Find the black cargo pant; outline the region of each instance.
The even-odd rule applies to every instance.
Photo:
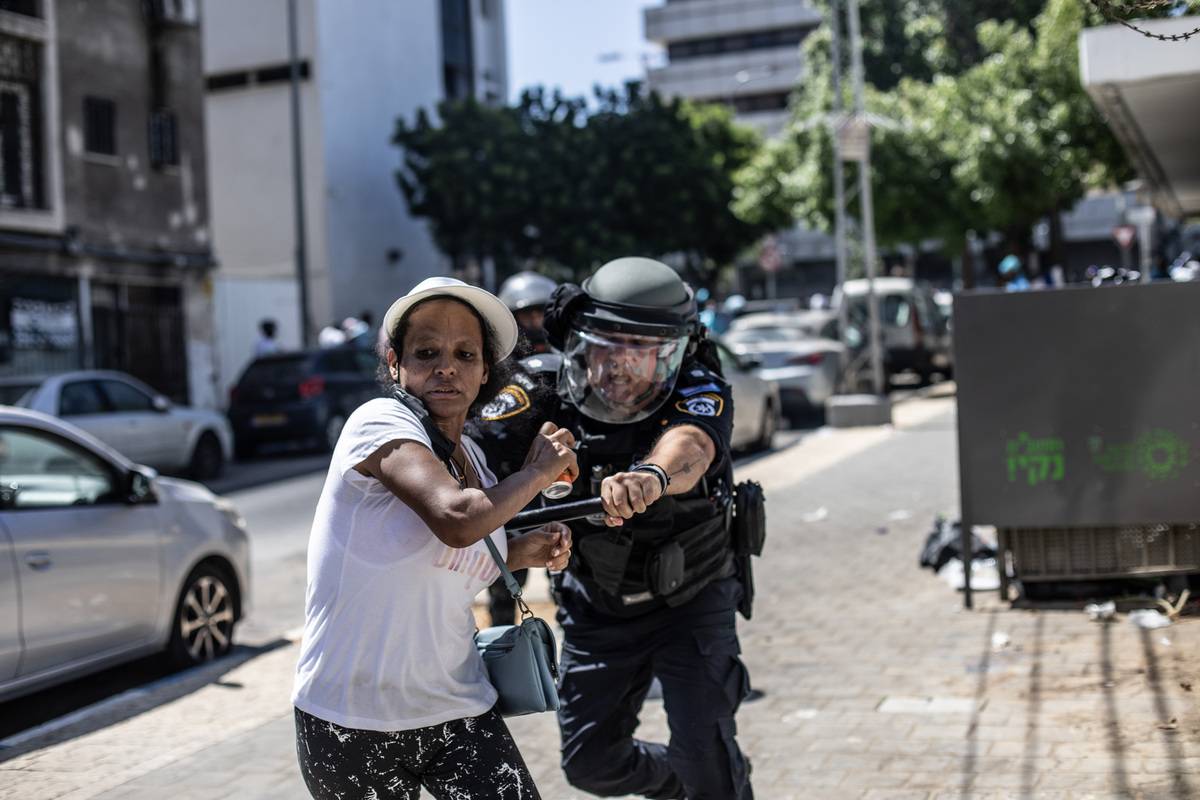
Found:
[[[640,795],[650,798],[752,800],[748,763],[736,741],[735,712],[749,690],[748,672],[740,660],[734,613],[742,589],[733,578],[714,582],[681,607],[660,609],[638,618],[597,620],[570,592],[562,592],[560,619],[564,629],[559,718],[562,740],[562,765],[568,781],[575,787],[601,796]],[[649,743],[634,738],[640,712],[653,676],[660,680],[670,731],[669,745]]]
[[[346,728],[311,715],[297,708],[295,712],[298,760],[306,786],[315,800],[342,800],[358,798],[417,800],[422,786],[437,800],[541,800],[533,780],[502,718],[493,710],[483,715],[412,730],[384,732]]]

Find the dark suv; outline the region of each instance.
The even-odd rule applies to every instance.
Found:
[[[286,443],[313,444],[325,450],[332,450],[350,413],[364,402],[381,394],[376,378],[377,358],[371,351],[350,347],[281,353],[259,357],[248,366],[231,392],[228,416],[233,428],[236,454],[240,458],[252,457],[261,444]]]

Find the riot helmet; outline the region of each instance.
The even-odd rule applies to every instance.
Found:
[[[557,289],[547,308],[546,324],[551,340],[564,354],[557,381],[560,395],[588,417],[602,422],[619,424],[641,421],[655,413],[672,393],[683,362],[700,330],[693,290],[670,267],[652,259],[633,257],[617,259],[604,265],[580,287],[565,285]]]
[[[547,349],[543,318],[544,309],[557,285],[552,279],[532,271],[523,271],[508,278],[502,285],[498,293],[498,297],[514,315],[522,332],[534,352],[543,352]]]

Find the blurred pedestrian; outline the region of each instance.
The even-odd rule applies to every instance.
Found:
[[[276,338],[277,324],[275,320],[269,318],[265,318],[259,322],[259,336],[255,345],[255,356],[257,357],[277,353],[280,349],[279,344]]]
[[[337,444],[315,516],[309,544],[305,626],[294,689],[298,757],[306,785],[314,798],[373,797],[417,798],[422,786],[437,798],[539,798],[539,794],[507,728],[494,708],[497,696],[474,644],[473,597],[500,574],[482,540],[489,536],[511,569],[539,566],[562,569],[571,555],[570,530],[560,522],[506,541],[503,525],[561,473],[578,474],[571,433],[548,423],[539,430],[519,471],[497,483],[477,445],[461,433],[470,410],[494,396],[507,375],[501,363],[516,344],[517,326],[510,312],[491,294],[451,278],[429,278],[394,303],[384,319],[390,342],[381,366],[389,396],[368,401],[349,417]]]
[[[346,339],[345,333],[340,323],[335,320],[320,331],[318,337],[318,343],[319,347],[324,348],[336,347],[345,343]]]
[[[1031,289],[1031,284],[1023,273],[1020,259],[1015,255],[1010,253],[1003,258],[998,267],[998,272],[1005,290],[1009,292],[1024,291]]]
[[[352,316],[344,319],[341,326],[345,337],[345,344],[356,347],[371,348],[374,344],[370,327],[367,322],[357,317]]]

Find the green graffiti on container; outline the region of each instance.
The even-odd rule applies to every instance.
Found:
[[[1127,443],[1105,443],[1099,436],[1089,438],[1089,448],[1092,453],[1094,463],[1107,473],[1127,473],[1140,472],[1151,480],[1167,480],[1177,478],[1188,465],[1190,460],[1190,444],[1174,433],[1164,429],[1154,429],[1139,436],[1135,441]]]
[[[1063,440],[1053,437],[1033,438],[1026,432],[1021,432],[1016,439],[1008,440],[1006,447],[1006,463],[1009,482],[1017,482],[1022,476],[1030,487],[1049,481],[1062,481],[1065,476],[1065,449]]]

